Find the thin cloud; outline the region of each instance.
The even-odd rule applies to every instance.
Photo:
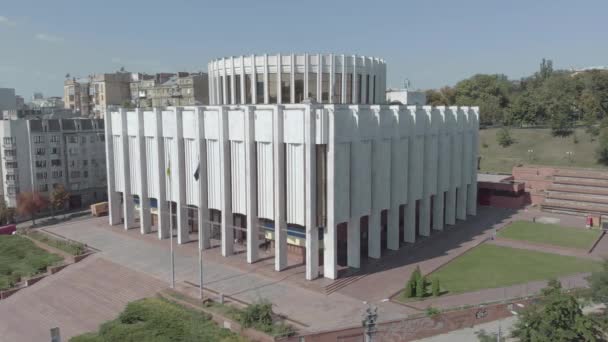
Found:
[[[11,26],[15,26],[16,24],[16,22],[11,20],[8,18],[4,16],[0,16],[0,25]]]
[[[35,38],[41,41],[43,41],[51,43],[57,43],[62,42],[65,40],[61,37],[45,33],[39,33],[35,35]]]

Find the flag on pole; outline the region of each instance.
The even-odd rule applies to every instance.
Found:
[[[196,170],[195,171],[194,175],[193,175],[196,181],[197,180],[198,182],[199,178],[200,165],[200,161],[199,159],[199,163]]]
[[[171,176],[171,170],[170,159],[167,167],[166,170],[166,176],[169,177]]]

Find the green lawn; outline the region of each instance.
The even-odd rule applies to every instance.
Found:
[[[577,143],[573,137],[555,137],[551,135],[550,129],[511,129],[510,133],[515,142],[511,146],[505,147],[498,145],[496,137],[497,129],[480,129],[479,145],[479,154],[481,158],[480,167],[482,172],[503,172],[510,173],[514,165],[523,164],[534,164],[558,166],[569,166],[591,168],[607,168],[597,163],[595,152],[598,145],[597,139],[592,140],[590,135],[582,129],[575,129]],[[566,157],[566,152],[573,152],[572,160]],[[531,155],[528,150],[534,150]]]
[[[31,241],[21,236],[15,235],[0,235],[0,290],[12,287],[14,283],[18,282],[20,278],[36,274],[45,271],[46,267],[58,263],[63,259],[60,256],[49,253],[38,247]]]
[[[600,234],[600,230],[595,230],[567,227],[551,224],[536,223],[524,221],[516,221],[499,231],[498,236],[511,239],[527,241],[535,243],[540,243],[558,246],[588,250]]]
[[[75,242],[71,242],[54,238],[46,234],[40,232],[34,231],[30,231],[27,235],[32,238],[36,240],[40,241],[50,246],[54,247],[67,253],[75,256],[83,254],[85,252],[85,248],[84,244]]]
[[[601,264],[590,260],[520,249],[516,249],[488,244],[484,244],[466,253],[430,275],[430,279],[439,278],[442,288],[452,293],[459,293],[473,291],[488,288],[494,288],[553,278],[570,274],[595,271],[601,269]]]
[[[99,342],[114,341],[129,342],[152,341],[156,342],[173,341],[240,342],[245,342],[245,339],[225,329],[221,328],[211,320],[209,316],[183,307],[160,298],[148,298],[129,303],[126,308],[117,319],[102,324],[98,332],[85,334],[71,338],[70,342]]]

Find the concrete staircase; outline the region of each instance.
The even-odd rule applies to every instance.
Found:
[[[608,217],[608,172],[584,170],[564,169],[556,169],[552,177],[552,181],[544,191],[546,196],[540,206],[542,210],[546,211],[570,214],[575,215],[593,215],[597,216]]]

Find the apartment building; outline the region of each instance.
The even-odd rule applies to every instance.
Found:
[[[61,185],[70,193],[69,205],[72,209],[88,204],[106,199],[105,145],[104,120],[77,118],[69,119],[0,120],[0,141],[2,145],[0,152],[1,161],[0,165],[1,183],[0,189],[2,197],[9,207],[16,207],[18,194],[22,192],[33,191],[39,192],[44,196],[49,197],[56,186]]]
[[[174,106],[200,105],[209,103],[207,73],[196,73],[180,72],[176,74],[166,73],[161,73],[154,75],[142,75],[138,79],[134,79],[130,84],[131,102],[136,106],[146,108],[155,107]]]
[[[64,83],[64,108],[80,113],[81,116],[89,117],[102,118],[104,114],[109,106],[119,106],[130,100],[130,93],[129,84],[131,80],[131,73],[121,72],[91,75],[86,78],[77,79],[75,78],[67,79]]]

